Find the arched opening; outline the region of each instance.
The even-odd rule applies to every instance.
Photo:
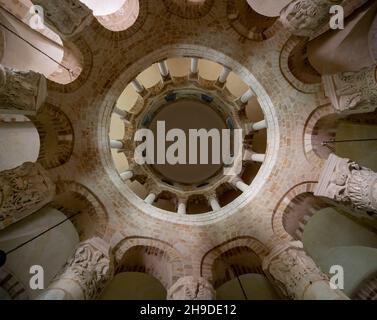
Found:
[[[114,0],[110,1],[94,0],[79,0],[84,4],[93,11],[93,15],[97,18],[98,22],[106,28],[111,31],[118,32],[126,30],[132,26],[136,21],[138,17],[140,8],[139,5],[139,0]]]
[[[248,300],[279,299],[279,297],[267,279],[263,272],[261,265],[261,259],[251,248],[244,246],[229,249],[216,258],[212,267],[212,282],[216,292],[217,300]]]
[[[106,227],[108,221],[107,211],[103,205],[91,191],[78,183],[66,181],[60,181],[57,185],[57,194],[52,203],[51,206],[63,213],[67,216],[75,227],[80,238],[81,242],[96,236],[105,237]]]
[[[44,168],[49,169],[63,165],[68,162],[72,154],[74,145],[74,132],[70,121],[66,115],[58,108],[49,104],[45,104],[38,112],[36,116],[30,117],[37,129],[40,137],[40,149],[38,158],[38,162],[42,164]]]
[[[232,27],[242,36],[246,39],[257,41],[261,41],[265,40],[271,36],[271,32],[268,31],[275,23],[277,19],[277,16],[266,15],[258,13],[264,11],[259,9],[259,12],[253,8],[255,7],[254,3],[249,3],[243,0],[232,0],[228,2],[227,9],[227,13],[228,19]]]
[[[350,159],[358,163],[375,171],[377,170],[377,164],[376,160],[377,154],[377,128],[377,111],[366,114],[358,114],[347,116],[332,114],[321,118],[317,121],[311,134],[311,143],[313,151],[322,159],[327,159],[330,153],[335,153],[337,156]]]
[[[43,267],[45,288],[72,256],[79,241],[79,237],[75,228],[63,213],[47,205],[46,207],[1,231],[0,232],[0,246],[3,251],[8,252],[6,264],[1,268],[18,279],[18,286],[22,288],[26,297],[33,299],[44,291],[39,289],[33,290],[30,286],[30,268],[35,265]]]
[[[328,274],[330,277],[334,275],[332,268],[334,266],[342,268],[344,277],[343,281],[345,294],[352,297],[362,283],[377,271],[377,235],[370,225],[360,224],[359,220],[355,219],[348,215],[341,209],[332,206],[317,211],[304,227],[303,234],[303,241],[305,249],[324,273]],[[336,226],[336,230],[334,232],[334,226]]]

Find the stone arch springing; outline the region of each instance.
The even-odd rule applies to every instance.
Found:
[[[130,0],[132,7],[131,8],[132,13],[128,14],[124,7],[116,12],[107,16],[99,17],[92,26],[94,28],[95,32],[106,38],[117,41],[121,41],[126,39],[130,37],[139,31],[143,26],[148,16],[148,12],[149,6],[148,0]],[[127,3],[124,4],[127,6]]]
[[[260,263],[268,253],[268,249],[258,240],[252,237],[245,236],[232,239],[217,246],[205,253],[201,261],[200,270],[200,276],[210,281],[213,285],[218,284],[219,286],[227,281],[227,276],[231,278],[232,274],[226,272],[226,268],[220,264],[218,269],[223,276],[214,275],[214,269],[221,260],[229,259],[224,266],[232,266],[232,257],[241,256],[241,258],[234,261],[243,261],[242,255],[253,257],[253,262],[246,262],[247,265],[238,264],[238,269],[233,269],[233,276],[238,276],[249,271],[256,271],[261,272]],[[234,270],[238,270],[240,274],[237,274]]]
[[[321,91],[321,79],[315,70],[308,61],[306,53],[306,41],[308,40],[295,36],[291,36],[284,45],[280,54],[279,66],[282,73],[287,82],[295,89],[303,93],[315,93]],[[302,57],[301,53],[305,53]]]
[[[115,246],[114,250],[116,269],[116,273],[125,272],[142,272],[150,275],[159,280],[167,291],[177,280],[185,275],[182,255],[174,248],[170,245],[157,239],[137,237],[131,237],[123,240]]]
[[[104,238],[105,236],[108,222],[108,215],[104,206],[96,196],[86,187],[78,183],[71,181],[58,181],[56,184],[56,195],[51,205],[54,208],[62,212],[68,217],[75,216],[70,220],[75,227],[79,235],[81,241],[84,241],[93,237],[99,237]]]
[[[70,121],[66,115],[58,108],[49,104],[45,104],[38,112],[35,117],[30,117],[37,129],[40,137],[40,150],[37,162],[41,163],[44,168],[49,169],[58,167],[68,162],[72,155],[74,144],[74,132]]]
[[[327,159],[331,153],[337,153],[336,145],[330,142],[336,140],[342,140],[337,137],[343,125],[349,126],[366,125],[375,126],[377,123],[377,110],[371,113],[361,114],[349,114],[351,115],[336,113],[330,104],[326,104],[316,108],[309,117],[304,128],[304,149],[307,160],[311,163],[317,166],[323,166],[323,161]],[[368,136],[368,138],[375,138],[375,135]],[[361,134],[359,138],[363,138]]]
[[[232,28],[246,40],[258,41],[262,41],[272,37],[277,30],[279,22],[277,17],[271,17],[265,16],[255,11],[246,1],[242,0],[229,0],[227,4],[227,14],[228,20]]]
[[[293,187],[281,198],[274,210],[271,218],[272,228],[275,234],[279,239],[286,240],[292,240],[293,238],[291,234],[286,231],[285,224],[288,222],[283,220],[286,219],[286,213],[292,205],[292,201],[297,197],[303,194],[307,194],[308,193],[313,194],[315,186],[317,182],[313,181],[312,182],[308,181],[309,182],[304,182]],[[296,224],[298,225],[298,220]]]

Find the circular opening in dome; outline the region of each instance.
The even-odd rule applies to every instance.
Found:
[[[185,149],[186,161],[175,165],[167,163],[163,164],[155,164],[151,166],[158,174],[168,180],[186,185],[203,183],[220,172],[223,166],[222,162],[218,163],[213,156],[212,151],[217,152],[216,148],[212,139],[208,139],[208,145],[204,146],[205,150],[201,150],[201,144],[197,143],[196,154],[196,164],[190,164],[190,158],[192,154],[190,147],[190,140],[195,133],[202,129],[208,132],[212,131],[219,134],[220,140],[222,130],[226,128],[225,120],[212,107],[205,103],[194,99],[180,99],[161,108],[154,116],[149,126],[156,138],[158,135],[158,123],[164,124],[166,132],[177,129],[182,130],[185,134],[184,144],[180,141],[181,146],[185,145]],[[155,138],[155,147],[154,149],[156,154],[163,147]],[[205,152],[208,156],[208,163],[200,161],[200,156]],[[178,140],[166,142],[166,150]]]
[[[276,150],[273,140],[267,143],[276,128],[271,120],[272,106],[268,96],[255,78],[245,69],[233,61],[216,62],[206,58],[198,58],[194,53],[191,58],[186,54],[166,58],[163,54],[154,64],[145,63],[145,67],[131,78],[127,77],[119,83],[119,99],[114,105],[111,119],[109,144],[120,179],[113,180],[125,196],[147,213],[160,218],[182,221],[200,221],[216,219],[231,212],[260,189],[272,165],[271,149]],[[190,130],[195,131],[196,145],[192,144]],[[192,163],[190,147],[195,150],[195,162]],[[202,150],[208,162],[203,162],[201,158]],[[185,162],[180,161],[182,149]],[[162,138],[159,138],[158,129],[162,130]],[[169,154],[174,156],[174,161],[169,160]],[[214,132],[220,137],[213,139]],[[180,147],[183,138],[184,149]],[[122,93],[120,86],[124,88]]]

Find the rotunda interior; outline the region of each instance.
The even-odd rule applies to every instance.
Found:
[[[0,300],[377,300],[377,2],[373,0],[120,0],[0,0]]]

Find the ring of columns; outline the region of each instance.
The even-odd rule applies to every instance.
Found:
[[[109,143],[110,149],[119,153],[124,153],[128,161],[129,169],[119,172],[119,176],[123,182],[121,190],[125,187],[129,190],[129,182],[136,179],[146,185],[147,193],[141,198],[132,192],[120,191],[147,213],[163,219],[192,222],[210,220],[229,214],[242,203],[243,198],[250,198],[250,193],[261,187],[261,173],[268,174],[267,164],[272,162],[272,142],[266,143],[270,148],[264,153],[259,153],[252,150],[252,135],[260,131],[267,131],[268,140],[277,129],[271,116],[272,109],[267,95],[255,79],[249,86],[244,79],[245,86],[249,87],[239,97],[233,96],[226,86],[229,75],[233,72],[242,79],[249,77],[232,69],[229,58],[223,57],[227,64],[220,64],[221,68],[217,80],[209,81],[199,76],[199,57],[205,58],[204,50],[190,58],[190,66],[186,76],[175,77],[170,75],[168,67],[169,53],[162,53],[166,56],[156,63],[161,77],[161,81],[147,89],[136,77],[128,83],[138,95],[133,107],[127,111],[118,104],[114,103],[113,114],[125,123],[124,138],[110,139]],[[235,161],[236,167],[254,163],[261,167],[251,183],[243,181],[242,176],[244,169],[238,175],[224,175],[223,169],[215,176],[196,185],[188,186],[177,184],[167,183],[165,179],[157,174],[147,165],[139,166],[134,162],[133,153],[135,146],[133,140],[135,131],[140,127],[144,119],[163,107],[169,94],[174,95],[177,100],[186,96],[196,97],[199,101],[201,95],[208,95],[213,100],[212,105],[221,110],[224,119],[232,119],[234,127],[242,129],[244,149],[242,153]],[[245,108],[252,97],[258,104],[258,108],[262,108],[265,119],[253,122],[247,119],[245,112]],[[159,198],[159,196],[173,198],[175,215],[168,211],[152,206]],[[224,206],[220,205],[216,190],[225,189],[234,190],[237,194],[232,201]],[[188,200],[208,204],[208,210],[198,214],[187,214]],[[187,56],[187,49],[181,48],[181,56]],[[271,124],[270,124],[266,115],[270,115]],[[173,57],[179,56],[176,52]]]
[[[179,15],[171,21],[160,19],[160,13],[167,11],[164,3],[149,0],[148,22],[154,21],[157,26],[180,27],[178,35],[165,39],[163,28],[146,28],[134,37],[122,39],[113,46],[103,34],[82,39],[94,33],[98,27],[90,13],[83,5],[75,12],[76,0],[64,1],[55,4],[41,0],[36,2],[46,5],[55,29],[65,39],[85,42],[92,59],[90,65],[84,65],[85,80],[72,86],[58,86],[46,82],[44,76],[33,71],[23,72],[5,67],[1,67],[0,113],[34,116],[46,105],[51,105],[67,116],[66,123],[71,125],[68,134],[72,140],[67,157],[57,166],[27,162],[14,168],[0,172],[0,230],[8,227],[48,206],[62,206],[66,200],[63,189],[79,195],[78,209],[90,202],[89,216],[97,216],[87,230],[83,230],[71,257],[51,281],[39,299],[97,299],[118,272],[143,270],[163,282],[168,299],[214,299],[217,284],[224,282],[226,268],[240,257],[253,272],[265,276],[283,299],[311,299],[348,300],[341,290],[332,287],[327,270],[321,270],[305,250],[301,238],[306,223],[315,209],[325,207],[324,202],[348,208],[357,218],[364,215],[373,220],[377,212],[377,173],[352,159],[329,152],[322,159],[317,155],[308,157],[317,122],[324,116],[376,115],[376,65],[352,72],[342,72],[322,76],[323,88],[316,85],[302,90],[286,78],[279,64],[283,49],[291,37],[311,38],[326,21],[324,14],[337,0],[319,0],[316,8],[311,0],[295,0],[282,10],[279,21],[281,27],[271,39],[259,42],[252,48],[230,29],[218,27],[216,12],[226,12],[225,2],[213,2],[213,16],[208,14],[190,24],[192,30],[178,25]],[[158,109],[158,98],[149,104],[148,99],[166,95],[165,89],[174,88],[177,92],[189,88],[196,94],[210,91],[230,109],[226,116],[232,116],[235,124],[251,131],[267,130],[268,141],[266,154],[256,153],[246,147],[246,158],[263,164],[250,185],[237,176],[227,180],[242,194],[223,208],[219,203],[213,188],[223,177],[203,188],[205,194],[194,194],[198,200],[204,198],[213,212],[195,215],[187,215],[187,203],[179,188],[169,188],[162,180],[152,185],[148,175],[154,174],[147,168],[142,169],[150,189],[144,198],[138,197],[126,183],[138,174],[137,169],[118,172],[112,158],[112,149],[131,155],[134,147],[127,139],[141,123],[148,110]],[[190,57],[190,68],[184,79],[173,79],[166,61],[175,57]],[[200,78],[199,59],[212,60],[224,67],[213,82]],[[245,121],[243,107],[253,96],[257,97],[264,116],[263,120],[252,123]],[[165,197],[169,198],[174,190],[178,195],[174,214],[151,206],[158,197],[162,185],[166,188]],[[243,94],[229,99],[225,85],[231,72],[239,76],[248,87]],[[148,88],[136,79],[151,64],[156,64],[162,80],[155,86]],[[115,102],[129,83],[138,94],[134,107],[128,112]],[[126,133],[117,140],[108,138],[113,115],[121,118]],[[191,36],[201,34],[202,27],[212,25],[211,37],[196,37],[194,45]],[[376,281],[372,278],[361,295],[370,296]],[[287,215],[296,220],[290,233],[287,229]],[[240,275],[231,268],[234,279]],[[219,260],[226,263],[217,270]]]

